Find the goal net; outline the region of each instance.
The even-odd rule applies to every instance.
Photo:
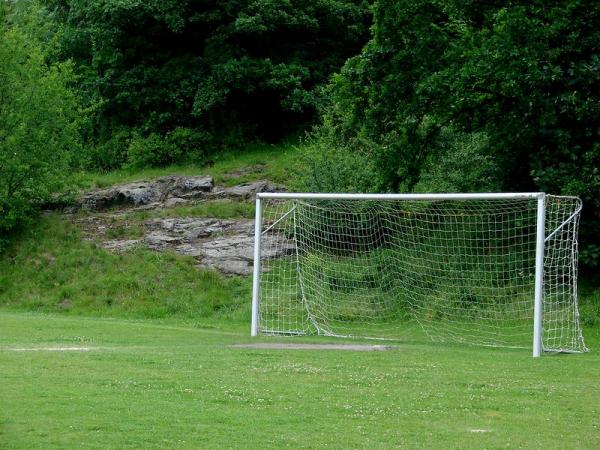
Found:
[[[579,322],[577,299],[577,233],[581,202],[578,198],[531,194],[275,194],[263,193],[257,195],[257,217],[252,334],[307,334],[398,339],[415,337],[421,329],[433,341],[458,342],[494,346],[531,347],[532,342],[547,351],[586,351]]]

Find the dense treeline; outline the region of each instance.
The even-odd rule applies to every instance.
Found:
[[[600,264],[600,57],[598,53],[600,42],[600,3],[591,0],[486,2],[467,0],[380,0],[375,3],[373,37],[360,54],[348,60],[330,86],[331,101],[324,115],[324,122],[313,139],[313,160],[310,187],[315,190],[402,191],[543,191],[550,193],[582,196],[585,205],[582,226],[582,260],[588,268]]]
[[[15,0],[2,3],[0,38],[0,188],[0,234],[5,234],[30,213],[31,205],[45,200],[72,167],[107,170],[125,166],[142,167],[205,161],[215,151],[255,139],[275,141],[316,121],[317,125],[302,150],[307,152],[306,189],[328,191],[541,191],[582,196],[585,204],[582,226],[582,260],[589,269],[600,265],[600,58],[599,3],[589,0],[544,1],[406,0],[202,0]]]
[[[89,165],[109,169],[128,162],[141,166],[161,165],[188,159],[202,159],[206,151],[246,139],[279,140],[312,118],[320,100],[320,88],[347,58],[357,53],[368,38],[370,15],[366,0],[233,0],[217,1],[167,0],[43,0],[44,5],[63,29],[62,56],[74,59],[81,77],[78,88],[86,100],[97,104],[88,141],[98,145],[90,157]]]

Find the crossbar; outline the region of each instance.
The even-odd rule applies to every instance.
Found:
[[[424,194],[373,194],[341,193],[276,193],[262,192],[256,194],[257,198],[264,199],[311,199],[334,200],[490,200],[513,199],[536,199],[543,198],[545,194],[540,192],[520,193],[439,193],[432,194],[430,193]]]

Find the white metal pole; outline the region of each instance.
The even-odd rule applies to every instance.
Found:
[[[542,325],[543,303],[543,288],[544,266],[545,221],[545,195],[541,195],[538,199],[537,210],[536,250],[535,270],[534,317],[533,344],[533,357],[540,357],[542,350]]]
[[[408,194],[365,194],[343,193],[276,193],[264,192],[256,194],[259,198],[282,199],[292,199],[296,200],[303,199],[319,199],[342,200],[490,200],[513,199],[530,199],[539,198],[544,194],[540,193],[449,193]]]
[[[261,199],[258,195],[256,199],[255,226],[254,253],[253,281],[252,300],[252,311],[251,332],[251,336],[257,336],[259,327],[259,301],[261,261],[261,242],[262,220],[262,204]]]

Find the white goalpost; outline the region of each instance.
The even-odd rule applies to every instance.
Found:
[[[578,198],[532,193],[406,194],[258,193],[256,199],[256,210],[251,334],[319,335],[399,339],[416,323],[433,341],[495,346],[531,347],[535,358],[545,351],[586,352],[579,320],[577,297],[577,239],[581,202]]]

